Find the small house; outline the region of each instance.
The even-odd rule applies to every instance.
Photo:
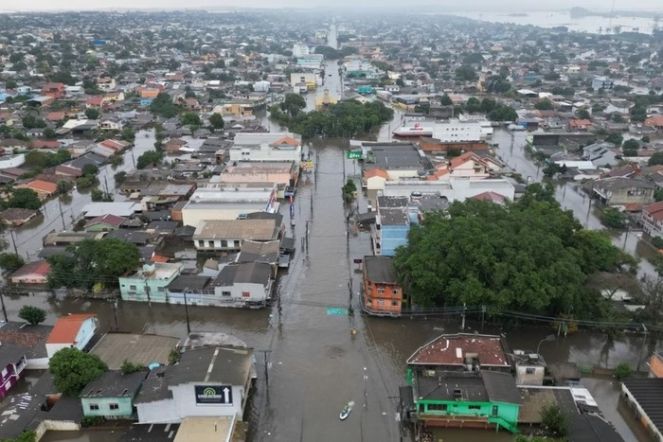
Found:
[[[106,419],[126,419],[133,418],[135,415],[133,402],[138,393],[142,383],[146,376],[147,370],[141,370],[133,373],[125,374],[118,370],[108,371],[95,380],[89,383],[80,394],[80,399],[84,417],[102,417]]]
[[[98,322],[96,314],[84,313],[79,314],[69,314],[58,319],[50,333],[46,345],[47,355],[50,358],[58,351],[64,348],[76,348],[81,351],[85,349],[93,337],[98,327]]]
[[[265,263],[254,262],[250,263],[233,264],[225,266],[213,282],[214,290],[214,294],[229,306],[234,307],[253,307],[255,308],[264,307],[271,298],[272,284],[272,269],[270,265]]]
[[[363,270],[363,300],[362,305],[365,311],[369,314],[380,316],[400,316],[404,299],[403,290],[397,280],[392,258],[387,256],[365,256]]]
[[[9,278],[10,283],[18,285],[43,285],[47,284],[48,273],[50,272],[50,264],[45,260],[40,260],[32,262],[26,264],[11,274]]]

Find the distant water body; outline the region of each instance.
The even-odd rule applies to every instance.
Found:
[[[629,17],[617,16],[611,18],[599,16],[590,16],[579,18],[572,18],[568,11],[536,11],[516,14],[498,13],[460,12],[452,14],[472,19],[498,23],[508,23],[520,25],[530,25],[547,28],[564,26],[572,31],[605,34],[619,32],[638,32],[646,34],[652,34],[655,25],[654,18]],[[659,25],[663,26],[663,19]]]

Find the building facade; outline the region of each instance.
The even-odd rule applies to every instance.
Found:
[[[155,263],[153,264],[146,264],[143,268],[132,275],[119,278],[120,293],[123,300],[128,301],[157,302],[162,303],[168,303],[168,285],[180,274],[182,266],[178,263]]]

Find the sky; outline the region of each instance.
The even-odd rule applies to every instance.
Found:
[[[431,5],[435,5],[440,10],[471,12],[514,11],[525,12],[529,10],[558,10],[577,6],[608,11],[611,6],[610,0],[486,0],[466,0],[462,2],[455,0],[416,0],[409,2],[397,0],[315,0],[145,0],[26,0],[17,2],[10,0],[0,0],[0,11],[80,10],[121,9],[172,9],[195,8],[235,8],[239,7],[276,8],[282,7],[305,8],[321,7],[352,8],[359,5],[366,8],[391,9],[402,10],[407,6],[411,12],[425,11]],[[644,10],[663,13],[663,0],[615,0],[615,10]]]

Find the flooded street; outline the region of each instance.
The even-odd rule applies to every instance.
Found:
[[[527,132],[512,132],[500,129],[495,131],[491,142],[499,144],[496,150],[497,156],[512,170],[522,175],[523,179],[538,182],[542,180],[544,176],[542,171],[527,155],[525,151]],[[606,229],[601,223],[595,206],[596,200],[591,199],[589,195],[581,189],[580,183],[572,182],[557,183],[555,195],[562,207],[573,212],[576,218],[585,228],[594,229]],[[641,231],[620,232],[612,231],[610,233],[614,245],[639,259],[638,276],[651,275],[657,275],[654,266],[646,259],[651,257],[656,253],[648,244],[641,240]]]
[[[51,231],[69,229],[78,218],[83,207],[91,201],[89,188],[82,191],[74,189],[65,196],[50,199],[41,208],[42,215],[33,221],[13,231],[13,238],[9,229],[4,232],[4,239],[8,245],[8,249],[13,249],[12,241],[14,240],[19,253],[28,261],[36,259],[37,255],[42,247],[42,238]],[[100,167],[97,177],[99,182],[98,187],[103,190],[107,188],[110,193],[114,194],[115,201],[122,201],[126,199],[115,192],[115,184],[114,175],[122,170],[128,172],[135,169],[135,162],[140,155],[146,151],[154,149],[155,138],[153,129],[137,131],[135,145],[123,153],[123,163],[114,168],[109,164]]]

